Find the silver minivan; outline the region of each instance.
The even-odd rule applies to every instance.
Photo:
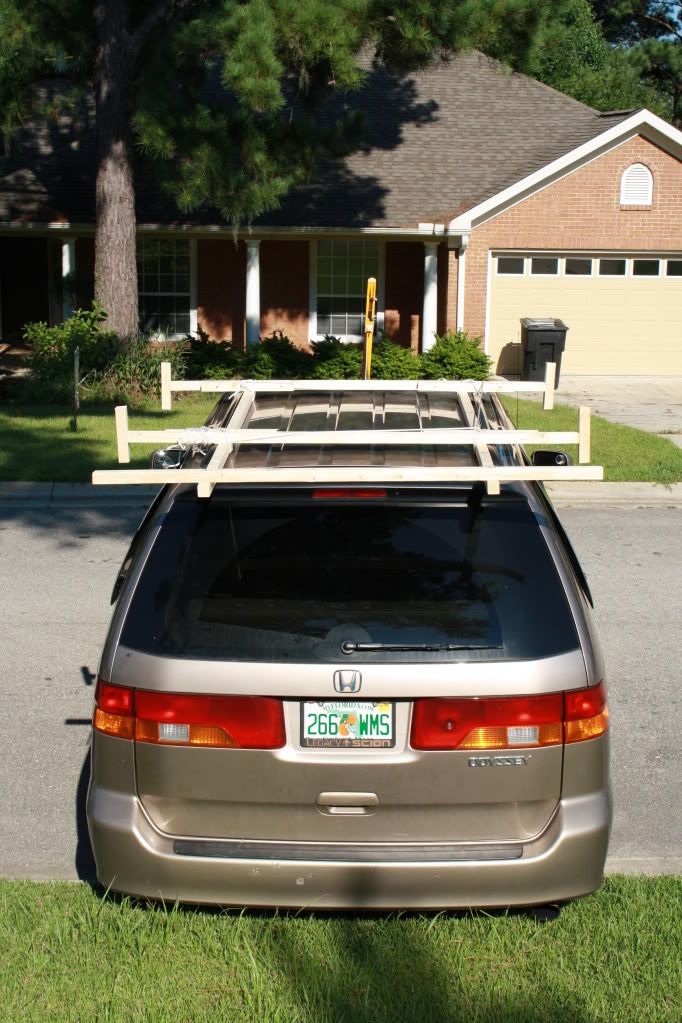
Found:
[[[460,415],[456,397],[382,393],[321,395],[259,392],[244,428],[377,430],[373,448],[239,446],[230,456],[230,466],[331,465],[395,468],[395,480],[358,483],[350,470],[348,484],[273,483],[217,485],[208,500],[182,482],[164,486],[135,536],[116,583],[114,613],[102,656],[94,712],[88,818],[99,881],[113,890],[150,898],[254,906],[369,909],[536,905],[584,896],[601,883],[609,833],[608,720],[602,659],[590,616],[590,588],[541,484],[515,482],[490,495],[480,483],[401,482],[400,465],[417,464],[432,467],[473,464],[471,446],[382,448],[380,429],[449,426]],[[492,464],[528,464],[523,449],[509,445],[489,446]],[[488,426],[510,425],[496,397],[487,397],[484,410]],[[209,418],[209,426],[228,425],[235,402],[224,396]],[[182,453],[183,466],[205,466],[213,449],[205,444]]]

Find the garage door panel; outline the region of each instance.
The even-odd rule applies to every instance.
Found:
[[[594,277],[570,277],[497,276],[493,273],[489,282],[490,296],[489,352],[496,372],[518,373],[523,364],[520,321],[522,317],[561,318],[569,327],[562,367],[568,373],[639,373],[682,374],[682,278]]]

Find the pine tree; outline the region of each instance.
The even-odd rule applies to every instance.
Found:
[[[135,177],[154,175],[162,194],[172,197],[182,212],[209,206],[231,224],[245,223],[276,207],[292,186],[312,179],[321,153],[339,157],[358,142],[361,127],[352,112],[352,98],[366,78],[358,55],[370,46],[378,61],[400,73],[421,67],[472,44],[513,65],[523,67],[532,39],[553,5],[546,0],[289,0],[0,0],[0,132],[7,150],[21,124],[95,101],[97,130],[95,297],[109,314],[108,325],[126,339],[137,334]],[[318,102],[336,93],[349,97],[348,112],[331,129],[314,116]]]

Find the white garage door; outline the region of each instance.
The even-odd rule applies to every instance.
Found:
[[[489,283],[489,320],[487,328],[487,346],[496,372],[513,374],[521,371],[523,364],[520,320],[524,317],[561,319],[569,326],[561,370],[568,373],[682,375],[682,256],[623,256],[616,254],[535,254],[506,252],[492,254]]]

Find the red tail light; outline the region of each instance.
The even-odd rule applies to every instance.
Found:
[[[313,499],[320,500],[337,500],[348,499],[363,500],[386,499],[387,493],[386,489],[368,488],[338,488],[334,489],[326,488],[320,488],[313,491]]]
[[[130,689],[98,682],[96,694],[96,707],[93,725],[96,730],[123,738],[164,745],[245,748],[280,748],[286,743],[282,700],[267,697],[172,694]]]
[[[500,749],[547,746],[580,741],[602,735],[608,727],[608,714],[603,683],[595,687],[570,693],[506,698],[421,699],[414,702],[410,743],[413,748],[424,750],[480,749]]]
[[[600,684],[588,689],[565,693],[565,742],[570,743],[582,741],[600,736],[607,731],[609,715],[604,684]]]

